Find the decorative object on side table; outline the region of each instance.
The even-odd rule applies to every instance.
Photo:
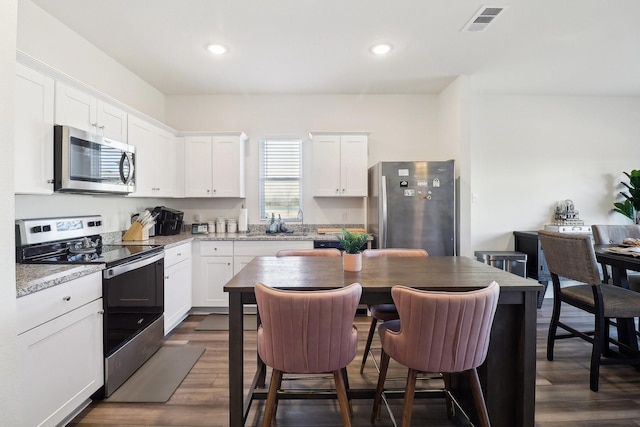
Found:
[[[563,201],[556,205],[553,225],[562,226],[568,225],[569,226],[580,225],[584,225],[584,221],[579,219],[579,211],[575,209],[575,205],[572,200],[567,199]]]
[[[342,235],[338,235],[338,239],[342,247],[346,251],[343,255],[343,267],[344,271],[348,271],[357,272],[362,270],[362,247],[366,244],[369,237],[369,233],[363,233],[351,232],[343,228],[342,231]]]
[[[629,173],[623,172],[629,179],[629,184],[622,182],[620,183],[628,189],[629,193],[626,193],[622,191],[619,193],[626,199],[622,202],[615,202],[613,211],[621,214],[633,220],[636,224],[640,224],[640,170],[633,170]]]

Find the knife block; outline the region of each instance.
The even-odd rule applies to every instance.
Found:
[[[122,238],[123,241],[143,241],[149,239],[149,234],[148,230],[143,230],[142,225],[138,222],[134,222],[130,227],[125,233]]]

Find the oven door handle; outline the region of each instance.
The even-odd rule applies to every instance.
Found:
[[[103,272],[103,279],[110,279],[134,270],[144,267],[164,258],[164,251],[162,251],[145,257],[137,259],[134,261],[130,262],[110,268],[105,269]]]

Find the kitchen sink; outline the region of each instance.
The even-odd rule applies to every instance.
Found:
[[[250,237],[267,236],[279,237],[296,236],[306,236],[310,234],[311,233],[306,232],[278,233],[272,234],[274,233],[258,232],[250,232],[252,233],[240,234],[240,236]]]

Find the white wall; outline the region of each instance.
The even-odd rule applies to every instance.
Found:
[[[19,426],[18,410],[19,404],[17,365],[16,308],[14,235],[13,227],[14,219],[13,185],[14,181],[13,175],[14,167],[13,163],[15,70],[16,22],[17,0],[4,0],[0,5],[0,142],[3,154],[0,158],[0,198],[4,201],[0,206],[0,233],[3,237],[4,244],[0,246],[0,379],[0,404],[1,424],[5,426]]]
[[[301,137],[304,141],[304,168],[309,172],[311,168],[311,156],[309,131],[370,131],[368,161],[370,166],[380,161],[423,160],[445,160],[457,155],[457,148],[438,143],[438,97],[434,95],[214,95],[208,96],[167,96],[166,123],[177,129],[185,131],[212,130],[242,130],[250,137],[247,148],[246,178],[247,182],[246,201],[251,223],[258,223],[258,145],[261,138],[275,135]],[[305,182],[303,203],[306,222],[323,224],[364,223],[366,214],[362,199],[311,198],[311,179]],[[190,223],[195,212],[201,212],[204,219],[220,216],[236,216],[242,201],[231,202],[194,200],[188,201],[171,200],[170,205],[185,211]]]
[[[145,209],[167,204],[164,200],[149,198],[133,198],[116,195],[102,195],[98,196],[75,194],[56,194],[48,196],[15,195],[15,217],[19,219],[36,218],[58,216],[103,215],[105,231],[109,232],[126,230],[130,224],[130,218],[132,214],[141,212]]]
[[[470,175],[469,152],[469,128],[468,105],[469,77],[461,76],[449,85],[438,97],[438,107],[439,145],[452,151],[451,157],[456,160],[455,168],[457,181],[456,190],[456,208],[457,254],[468,254],[470,250],[470,238],[471,230],[469,226],[470,204],[470,188],[469,181]]]
[[[164,121],[164,95],[83,38],[28,0],[19,0],[18,5],[18,21],[17,48],[23,52],[88,85],[160,121]]]
[[[572,199],[586,224],[631,223],[628,219],[611,211],[621,180],[627,180],[621,172],[640,168],[640,98],[622,98],[475,94],[472,99],[471,140],[471,192],[478,195],[478,202],[471,205],[471,247],[475,250],[513,250],[512,230],[536,230],[552,222],[555,204],[565,199]]]

